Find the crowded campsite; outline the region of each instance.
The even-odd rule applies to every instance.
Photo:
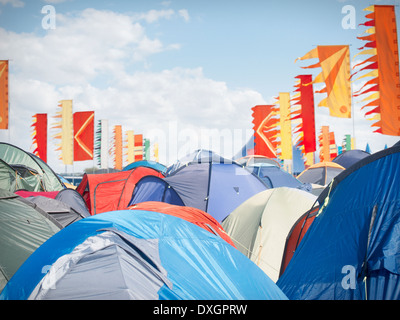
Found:
[[[58,94],[48,94],[55,111],[27,109],[17,117],[11,106],[24,98],[11,93],[19,80],[20,56],[0,62],[0,132],[0,174],[0,300],[257,300],[400,300],[400,140],[400,86],[396,18],[399,7],[392,5],[370,5],[357,18],[363,22],[353,28],[361,33],[356,40],[362,43],[361,49],[347,45],[314,45],[294,55],[291,67],[301,74],[291,77],[292,89],[276,92],[272,100],[245,100],[246,90],[233,93],[233,100],[243,100],[248,104],[237,118],[232,102],[220,113],[210,101],[219,95],[204,95],[203,103],[210,103],[214,108],[203,107],[201,116],[193,106],[195,121],[179,132],[192,110],[179,111],[179,121],[174,120],[174,108],[166,101],[177,94],[163,91],[177,79],[170,69],[160,72],[169,80],[159,78],[150,62],[140,73],[143,78],[133,80],[120,69],[122,81],[110,80],[104,87],[94,85],[110,74],[106,61],[92,69],[105,68],[104,74],[80,90],[57,83],[49,84]],[[82,13],[59,13],[57,26],[42,38],[49,43],[58,32],[64,36],[74,28],[79,28],[80,14],[100,27],[102,17],[114,18],[131,26],[126,32],[139,32],[144,39],[149,29],[140,26],[154,23],[155,19],[196,23],[186,9],[173,10],[173,2],[163,2],[170,10],[151,11],[153,16],[115,14],[112,10],[86,9]],[[114,105],[114,85],[144,88],[149,74],[158,79],[150,104],[164,101],[157,109],[124,110]],[[180,96],[197,85],[207,87],[196,76],[205,77],[200,68],[188,73],[182,72],[190,84],[179,88]],[[180,45],[165,48],[160,44],[159,49],[148,49],[147,55],[183,49]],[[142,103],[144,91],[137,95],[124,97],[124,103]],[[126,59],[124,52],[117,46],[106,58]],[[20,118],[29,117],[28,145],[24,142],[25,128]],[[82,94],[106,92],[112,96],[87,99]],[[114,114],[108,119],[101,106],[107,101]],[[251,130],[223,130],[229,125],[238,126],[242,124]],[[203,129],[203,117],[220,127]],[[132,58],[134,66],[144,59],[143,52]],[[49,7],[66,9],[73,4],[60,3]],[[114,44],[125,48],[124,40],[117,38]],[[73,15],[75,24],[65,28]],[[145,50],[139,44],[131,50]],[[89,101],[93,107],[89,112],[86,106]],[[219,143],[200,144],[205,140]],[[193,310],[182,309],[182,315]]]

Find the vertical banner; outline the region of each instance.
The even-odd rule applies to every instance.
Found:
[[[143,135],[141,134],[134,136],[134,145],[135,161],[139,161],[143,160]]]
[[[159,145],[158,143],[154,143],[153,148],[153,152],[155,161],[158,162],[159,162]]]
[[[33,117],[33,122],[31,126],[33,129],[32,133],[34,150],[33,153],[45,162],[47,163],[47,139],[48,119],[47,114],[35,114]]]
[[[303,132],[301,136],[302,140],[298,141],[298,144],[303,147],[302,150],[305,154],[312,153],[316,151],[316,142],[315,119],[314,97],[312,79],[312,75],[299,75],[294,78],[298,79],[298,83],[294,86],[296,87],[295,92],[298,93],[298,97],[291,100],[295,102],[292,106],[299,106],[300,108],[296,113],[292,113],[292,120],[301,119],[301,123],[295,128],[296,131]]]
[[[321,132],[319,136],[319,142],[320,150],[319,155],[321,163],[322,162],[326,162],[331,161],[330,156],[330,149],[329,130],[329,126],[322,126],[321,128]]]
[[[319,93],[326,93],[327,97],[322,100],[317,106],[328,107],[329,109],[330,116],[342,118],[351,118],[351,101],[352,99],[350,77],[350,60],[349,45],[335,45],[331,46],[318,46],[302,57],[295,60],[303,60],[315,58],[319,59],[319,63],[301,68],[306,69],[320,67],[322,70],[320,74],[315,77],[313,83],[324,83],[325,87],[321,90],[315,92]]]
[[[78,161],[93,160],[94,152],[94,111],[86,111],[84,112],[75,112],[73,115],[74,139],[74,161]]]
[[[355,97],[366,94],[368,94],[361,102],[365,103],[361,109],[370,108],[365,114],[367,120],[376,121],[370,126],[378,128],[373,132],[395,136],[400,136],[400,88],[399,65],[398,43],[395,11],[394,6],[388,5],[373,5],[363,10],[373,11],[365,16],[369,20],[362,25],[369,27],[365,32],[366,36],[356,37],[367,42],[354,57],[361,55],[369,55],[371,56],[353,67],[361,68],[352,75],[365,70],[369,72],[360,76],[356,80],[372,77],[364,83],[360,90],[354,93]]]
[[[60,143],[56,144],[57,147],[56,151],[61,151],[59,159],[66,165],[73,165],[73,121],[72,104],[72,100],[60,100],[58,106],[62,108],[58,112],[57,110],[55,118],[58,120],[52,128],[59,129],[61,130],[57,134],[53,135],[53,138],[60,140]]]
[[[254,107],[253,106],[252,110],[254,137],[254,155],[260,155],[265,156],[271,158],[276,158],[277,156],[276,150],[277,146],[276,137],[277,130],[276,129],[279,119],[275,116],[277,116],[276,110],[276,106],[272,105],[258,105]]]
[[[150,155],[150,140],[146,138],[145,140],[144,138],[144,160],[146,160],[150,161],[151,160]]]
[[[101,169],[108,169],[109,165],[108,166],[109,144],[108,123],[108,119],[103,119],[98,121],[98,125],[96,130],[95,149],[96,154],[97,162]]]
[[[118,170],[122,170],[123,166],[123,153],[122,148],[123,150],[122,135],[122,126],[120,125],[116,125],[113,130],[114,140],[113,139],[114,159],[114,168]]]
[[[8,129],[9,121],[9,85],[8,87],[9,79],[8,81],[9,75],[9,64],[8,60],[0,60],[0,129]]]
[[[280,137],[280,142],[279,146],[281,150],[280,158],[284,160],[293,160],[292,137],[292,133],[290,111],[290,92],[285,92],[283,93],[279,93],[279,98],[278,102],[279,106],[279,111],[280,119],[279,117],[280,133],[278,134]]]
[[[126,143],[125,147],[127,151],[125,154],[127,155],[127,163],[130,164],[134,162],[135,160],[135,155],[134,146],[135,148],[134,139],[134,132],[133,130],[129,130],[127,131],[126,132]]]

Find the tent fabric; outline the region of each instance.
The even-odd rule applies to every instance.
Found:
[[[54,199],[57,195],[60,192],[58,191],[51,191],[47,192],[43,191],[32,191],[22,190],[18,190],[14,192],[16,193],[16,194],[24,198],[39,196],[46,197]]]
[[[55,200],[58,200],[66,204],[72,208],[77,212],[83,217],[89,217],[90,213],[83,198],[82,197],[76,190],[72,189],[64,189],[57,193],[56,197],[55,195]]]
[[[219,222],[220,222],[244,201],[257,193],[267,189],[266,185],[257,177],[242,167],[235,163],[190,163],[160,181],[156,181],[157,179],[147,177],[135,188],[133,197],[129,204],[134,204],[147,201],[161,201],[177,205],[183,205],[199,209],[208,213]],[[167,189],[169,197],[164,196]]]
[[[172,204],[155,201],[147,201],[149,202],[144,202],[128,207],[128,209],[133,210],[140,210],[160,212],[164,214],[169,214],[181,218],[198,226],[212,233],[217,235],[233,246],[235,246],[231,239],[219,223],[210,215],[205,212],[198,209],[184,206],[170,205]]]
[[[126,209],[130,202],[135,185],[143,177],[149,175],[163,177],[164,175],[158,171],[151,168],[142,167],[138,167],[132,170],[103,174],[85,174],[76,190],[84,199],[91,215],[98,214],[104,212],[122,209]]]
[[[180,159],[172,165],[167,168],[167,176],[171,175],[179,169],[191,163],[224,163],[228,164],[233,162],[232,160],[225,158],[210,150],[198,149],[193,152],[188,154]]]
[[[64,186],[52,169],[43,161],[40,158],[17,147],[7,143],[0,142],[0,158],[9,165],[22,168],[26,168],[25,172],[30,172],[33,177],[29,181],[33,191],[58,191],[64,189]],[[24,179],[28,181],[28,178]]]
[[[165,202],[174,205],[185,206],[182,200],[175,190],[163,179],[155,176],[146,176],[139,180],[134,189],[132,198],[129,205],[135,204],[147,201],[154,201]]]
[[[399,232],[400,218],[400,166],[400,147],[392,147],[367,157],[335,177],[330,187],[325,189],[319,197],[318,202],[324,204],[307,232],[282,276],[277,283],[290,299],[356,299],[400,299],[399,281],[400,269],[399,260],[400,236]]]
[[[30,183],[23,177],[21,175],[17,170],[7,164],[7,163],[0,159],[0,188],[3,189],[13,192],[19,189],[34,189],[35,187],[31,187]],[[38,184],[35,184],[35,186],[38,186]]]
[[[273,166],[255,166],[253,167],[246,167],[249,171],[260,177],[269,188],[285,187],[289,187],[302,189],[308,191],[306,190],[311,190],[311,184],[306,185],[299,181],[294,176],[283,170],[277,167]]]
[[[27,197],[26,199],[41,209],[46,212],[57,221],[64,227],[68,225],[85,217],[63,202],[62,201],[42,196],[33,196],[31,197]]]
[[[304,183],[309,183],[324,186],[328,185],[332,179],[344,170],[345,168],[338,164],[331,162],[321,162],[310,166],[301,173],[297,178],[300,181]]]
[[[336,163],[347,169],[348,168],[359,161],[371,155],[367,152],[362,150],[355,149],[353,150],[348,150],[342,153],[332,160],[333,163]]]
[[[164,174],[166,173],[167,169],[167,167],[155,161],[145,160],[140,160],[142,161],[137,161],[133,162],[128,165],[124,167],[122,171],[126,171],[131,170],[135,168],[143,166],[144,167],[148,167],[156,170]]]
[[[259,193],[249,199],[242,204],[235,210],[222,222],[222,226],[231,238],[239,250],[254,262],[274,281],[278,281],[287,236],[296,220],[311,208],[316,201],[317,197],[305,191],[293,188],[282,187],[267,190]]]
[[[53,235],[63,228],[62,226],[45,212],[38,208],[34,208],[29,202],[15,194],[0,188],[0,243],[1,247],[0,254],[0,291],[26,259],[43,243]]]
[[[60,231],[36,250],[18,270],[0,294],[0,299],[9,300],[44,299],[157,299],[161,300],[198,299],[223,300],[234,299],[287,299],[278,287],[252,262],[224,240],[209,232],[182,219],[157,212],[136,210],[122,210],[104,213],[81,220]],[[43,266],[48,266],[48,273],[43,272]]]

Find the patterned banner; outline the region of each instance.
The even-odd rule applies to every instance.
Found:
[[[279,120],[276,116],[276,106],[272,105],[258,105],[254,107],[253,106],[252,110],[254,137],[254,155],[262,155],[271,158],[277,158],[276,147],[277,149],[276,135],[277,131],[275,129],[279,121]]]
[[[277,137],[280,137],[280,141],[277,147],[281,149],[280,158],[284,160],[289,160],[293,159],[292,136],[292,132],[290,112],[290,92],[279,93],[279,98],[277,104],[279,104],[279,122],[280,130]]]
[[[143,160],[143,135],[141,134],[139,134],[134,136],[134,145],[135,161],[139,161]]]
[[[73,165],[73,121],[72,104],[72,100],[63,100],[59,102],[58,107],[61,107],[61,110],[56,112],[56,116],[53,117],[59,120],[52,126],[52,129],[60,129],[60,131],[51,137],[61,141],[55,145],[59,148],[57,148],[56,151],[62,151],[58,160],[62,160],[65,165]]]
[[[74,161],[78,161],[93,160],[94,148],[94,111],[87,111],[85,112],[75,112],[73,115],[74,137]]]
[[[113,131],[113,146],[114,164],[114,168],[118,170],[122,170],[123,166],[123,151],[122,130],[122,126],[120,125],[115,125]]]
[[[364,114],[369,117],[368,120],[375,121],[371,126],[379,128],[373,132],[376,132],[387,135],[400,136],[400,91],[399,64],[398,45],[396,21],[394,6],[378,5],[373,5],[363,10],[373,11],[365,16],[369,20],[362,25],[369,27],[365,32],[367,36],[356,37],[367,42],[354,57],[361,55],[371,55],[371,56],[353,67],[361,68],[351,76],[363,71],[368,70],[368,72],[358,77],[355,81],[365,78],[373,77],[364,83],[361,89],[354,93],[355,97],[369,93],[369,95],[361,101],[366,103],[361,109],[368,108],[372,108]]]
[[[326,93],[327,97],[320,102],[318,106],[328,107],[329,109],[330,116],[344,118],[351,118],[351,94],[350,71],[350,64],[349,45],[338,45],[334,46],[318,46],[302,57],[295,60],[303,60],[315,58],[319,59],[319,63],[301,68],[305,69],[321,67],[322,71],[320,74],[315,77],[313,83],[325,83],[325,87],[321,90],[315,92],[320,93]]]

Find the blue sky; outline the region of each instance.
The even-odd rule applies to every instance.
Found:
[[[209,147],[226,156],[234,154],[247,139],[251,131],[251,108],[257,104],[268,104],[281,92],[292,92],[296,75],[304,73],[300,66],[310,64],[306,61],[294,63],[296,58],[305,54],[317,45],[349,44],[351,58],[364,43],[356,39],[366,28],[344,29],[342,8],[347,5],[355,7],[356,24],[363,23],[366,12],[361,10],[373,3],[365,1],[328,0],[322,1],[311,0],[305,1],[233,0],[203,1],[195,0],[147,1],[25,0],[0,0],[0,59],[10,59],[10,86],[11,130],[0,132],[0,140],[12,143],[29,150],[31,146],[30,125],[34,113],[48,113],[50,117],[55,114],[59,99],[73,99],[74,111],[95,110],[97,119],[109,119],[110,125],[122,124],[124,130],[134,130],[160,143],[160,161],[169,164],[195,147]],[[364,149],[368,142],[373,152],[397,142],[397,138],[373,133],[369,123],[355,105],[354,129],[358,148]],[[326,109],[317,108],[316,113],[317,131],[321,125],[330,125],[339,145],[345,134],[353,134],[353,121],[329,117]],[[43,30],[42,19],[46,16],[40,12],[45,5],[52,5],[56,11],[56,29]],[[54,152],[54,142],[49,140],[49,164],[58,171],[65,169]],[[388,1],[376,1],[375,4],[398,4],[398,0]],[[93,163],[75,163],[75,171]],[[320,70],[309,70],[315,76]],[[396,5],[396,15],[400,13]]]

